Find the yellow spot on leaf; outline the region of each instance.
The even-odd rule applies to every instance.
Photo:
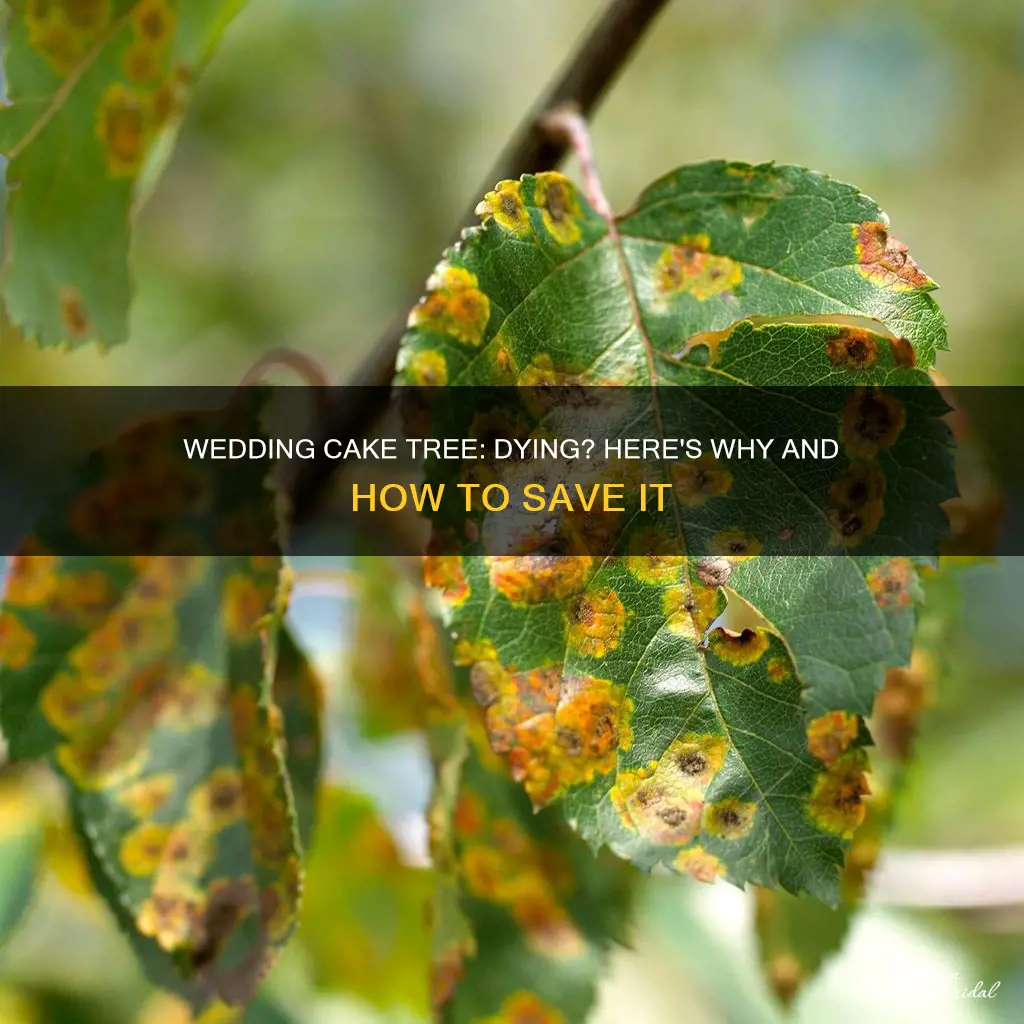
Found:
[[[491,216],[505,231],[515,235],[527,235],[531,232],[529,216],[521,195],[521,181],[505,180],[498,183],[494,191],[488,192],[476,208],[476,214],[481,217]]]
[[[767,651],[769,647],[768,635],[764,630],[744,628],[740,633],[735,633],[720,627],[712,633],[709,639],[709,647],[716,657],[732,665],[741,666],[751,665],[759,660]]]
[[[8,610],[0,610],[0,666],[17,671],[28,665],[35,651],[37,639],[34,633],[25,626],[16,614]]]
[[[647,527],[634,533],[630,538],[627,549],[626,564],[630,572],[638,579],[648,584],[659,585],[673,583],[679,580],[682,568],[685,564],[685,556],[674,554],[672,539],[666,531],[655,527]]]
[[[704,817],[704,830],[709,834],[722,839],[730,840],[739,839],[748,833],[753,824],[756,812],[756,804],[743,802],[735,798],[728,798],[707,806]]]
[[[480,1020],[480,1024],[565,1024],[565,1017],[560,1011],[543,1002],[538,995],[526,991],[520,991],[506,998],[497,1014]]]
[[[706,789],[715,774],[721,769],[728,751],[727,741],[718,735],[690,733],[672,743],[658,762],[638,771],[620,771],[609,797],[626,827],[661,845],[688,845],[699,833]]]
[[[137,877],[147,877],[155,874],[161,863],[171,830],[170,826],[146,822],[138,826],[126,835],[122,841],[119,856],[121,865],[128,874]]]
[[[235,573],[225,581],[221,604],[221,620],[230,639],[236,642],[245,642],[254,638],[261,619],[269,612],[275,595],[274,584],[269,581],[259,581],[244,573]]]
[[[542,218],[546,231],[562,245],[571,245],[577,243],[581,237],[580,219],[582,211],[574,184],[565,176],[557,172],[544,172],[536,176],[534,192],[535,204],[542,210]]]
[[[222,767],[214,770],[207,779],[194,791],[189,800],[189,813],[195,820],[218,830],[226,827],[240,819],[245,808],[242,780],[239,772],[232,768]]]
[[[670,470],[670,476],[675,496],[681,504],[691,507],[700,506],[711,498],[726,495],[731,490],[733,479],[731,472],[720,465],[714,455],[704,454],[695,460],[675,463]]]
[[[476,276],[466,269],[445,264],[438,269],[428,283],[428,294],[415,307],[409,317],[409,328],[422,327],[451,336],[463,344],[476,347],[482,343],[490,316],[490,300],[479,288]]]
[[[696,880],[707,883],[712,883],[719,877],[725,874],[724,866],[718,858],[702,849],[699,844],[691,848],[683,850],[678,854],[673,862],[673,867],[679,872],[688,874]]]
[[[423,350],[415,353],[404,368],[412,383],[419,386],[445,386],[448,381],[448,370],[447,363],[442,353],[436,350]]]
[[[661,296],[669,296],[685,292],[702,301],[717,295],[734,291],[742,281],[743,273],[741,265],[729,257],[709,253],[710,241],[707,235],[685,237],[679,245],[669,246],[664,250],[655,267],[655,292]]]
[[[554,600],[562,600],[581,589],[591,571],[593,560],[588,556],[494,556],[489,559],[490,578],[491,586],[513,603],[532,605]]]
[[[791,677],[791,669],[788,660],[782,657],[774,656],[768,660],[766,668],[766,674],[769,680],[774,683],[782,683]]]
[[[807,728],[808,749],[811,754],[830,767],[850,745],[859,733],[859,717],[842,710],[828,712],[811,720]]]
[[[614,591],[605,589],[584,593],[571,603],[567,611],[568,628],[567,633],[568,642],[586,656],[600,658],[618,646],[625,624],[626,614],[622,603]]]
[[[155,128],[149,98],[142,94],[131,91],[120,83],[112,83],[101,98],[96,127],[96,134],[106,148],[108,171],[113,178],[136,177],[142,166]]]
[[[423,556],[424,579],[427,586],[440,590],[443,600],[450,606],[458,606],[467,600],[470,595],[470,588],[464,574],[461,556],[455,555],[428,555]]]
[[[171,773],[163,773],[144,778],[122,789],[117,795],[118,802],[130,810],[136,817],[144,819],[151,817],[166,803],[175,788],[175,776]]]
[[[731,529],[719,533],[713,538],[709,548],[711,554],[727,556],[734,559],[753,557],[759,553],[762,546],[758,540],[748,532],[737,529]]]
[[[808,806],[810,816],[819,826],[827,831],[849,838],[864,819],[865,809],[863,798],[870,792],[865,776],[866,756],[862,748],[855,748],[848,751],[826,770],[817,776]]]
[[[726,598],[715,588],[692,583],[688,585],[679,585],[665,590],[662,596],[662,611],[666,618],[666,627],[670,632],[698,640],[724,608]]]

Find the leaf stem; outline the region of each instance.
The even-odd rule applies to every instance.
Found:
[[[562,137],[571,148],[579,161],[584,181],[584,189],[588,200],[600,216],[608,222],[614,221],[614,215],[604,192],[596,164],[590,134],[587,123],[576,104],[564,104],[540,116],[539,124],[554,137]]]
[[[668,0],[611,0],[579,45],[563,71],[517,129],[461,220],[452,241],[458,241],[463,227],[475,221],[474,209],[479,197],[492,188],[497,181],[557,168],[569,149],[566,138],[553,137],[540,123],[543,114],[566,104],[574,104],[579,117],[585,119],[594,110]],[[381,337],[349,383],[357,388],[331,398],[323,424],[322,438],[339,438],[343,444],[352,437],[362,437],[385,406],[399,345],[406,328],[406,315],[418,296],[414,295],[404,304],[401,314]],[[319,504],[337,466],[329,460],[318,458],[305,462],[291,490],[295,524],[309,521]]]

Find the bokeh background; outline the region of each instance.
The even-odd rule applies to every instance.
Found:
[[[334,380],[343,381],[417,292],[504,142],[600,6],[592,0],[250,0],[203,78],[167,170],[139,217],[134,259],[138,288],[130,344],[113,351],[40,352],[0,318],[0,381],[6,384],[233,384],[264,351],[287,344],[314,357]],[[801,163],[854,183],[878,200],[924,270],[939,282],[952,345],[937,365],[955,385],[1024,384],[1024,304],[1020,256],[1024,233],[1024,13],[1018,0],[770,0],[730,0],[701,4],[674,0],[600,110],[593,127],[598,158],[613,206],[623,209],[648,182],[678,164],[714,157]],[[918,762],[901,799],[890,846],[909,855],[939,851],[1017,851],[1024,877],[1024,629],[1024,559],[1008,558],[964,573],[947,666],[923,723]],[[906,907],[898,891],[880,892],[861,915],[843,951],[804,992],[791,1019],[966,1024],[1024,1020],[1024,900],[992,879],[982,903],[943,908],[964,874],[980,892],[986,860],[968,857],[939,872],[934,907]],[[752,901],[729,887],[658,878],[642,901],[634,949],[617,955],[601,992],[597,1023],[767,1022],[781,1019],[760,977],[751,929]],[[178,1009],[154,1004],[139,1018],[140,980],[115,929],[76,886],[72,856],[50,839],[45,884],[35,888],[27,919],[0,953],[0,1022],[72,1020],[179,1024]],[[335,709],[330,725],[332,772],[374,798],[410,863],[422,857],[429,766],[415,735],[374,743],[358,737],[344,713]],[[343,708],[351,657],[352,597],[345,584],[318,571],[301,580],[292,619],[330,681],[333,709]],[[271,977],[271,988],[297,1021],[415,1020],[407,1011],[370,1009],[355,998],[312,993],[298,952]],[[0,803],[0,900],[17,892],[27,858],[24,794],[12,790]],[[1019,442],[1014,392],[1001,390],[979,427],[997,458]],[[978,981],[1002,983],[991,1001],[958,997]]]

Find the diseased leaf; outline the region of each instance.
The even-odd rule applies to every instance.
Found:
[[[469,728],[470,740],[452,825],[459,909],[475,935],[475,949],[435,975],[435,1000],[440,1003],[440,1019],[448,1024],[513,1024],[521,1019],[555,1024],[584,1024],[592,1008],[611,944],[624,940],[635,881],[629,867],[606,854],[596,859],[567,828],[556,811],[534,812],[524,794],[489,748],[478,721]]]
[[[281,717],[281,731],[286,770],[293,794],[300,842],[303,850],[310,849],[316,822],[316,805],[323,766],[323,685],[306,656],[286,626],[279,631],[276,664],[272,694],[274,704]]]
[[[864,895],[866,885],[903,793],[912,744],[922,712],[934,701],[934,692],[957,617],[957,570],[972,559],[943,558],[938,569],[924,569],[921,586],[923,600],[908,666],[888,669],[883,688],[877,692],[870,725],[878,746],[872,755],[871,794],[865,799],[866,817],[855,833],[840,879],[841,902],[834,911],[811,899],[760,889],[756,893],[756,926],[762,962],[769,986],[783,1003],[788,1004],[820,968],[826,959],[840,950]]]
[[[502,183],[480,203],[484,221],[447,254],[411,315],[399,362],[399,383],[422,386],[433,436],[449,436],[453,401],[430,403],[431,385],[494,386],[627,385],[650,392],[647,418],[604,418],[590,437],[694,437],[662,416],[664,387],[749,386],[751,409],[772,399],[762,388],[801,388],[811,430],[831,416],[844,451],[834,478],[811,483],[762,466],[656,463],[659,479],[669,485],[671,507],[663,518],[629,516],[625,548],[593,558],[592,538],[611,525],[599,515],[573,522],[555,539],[514,535],[505,555],[483,557],[486,515],[437,521],[426,578],[443,592],[458,665],[457,692],[483,707],[488,738],[537,808],[558,802],[580,835],[647,868],[660,864],[695,875],[808,893],[835,906],[844,850],[863,819],[869,735],[864,723],[887,667],[907,662],[913,627],[918,551],[936,550],[945,525],[937,504],[953,493],[948,430],[925,423],[911,430],[911,406],[934,418],[945,411],[925,372],[945,342],[945,324],[929,293],[935,286],[893,236],[879,207],[851,187],[799,168],[714,162],[674,171],[647,190],[629,214],[605,221],[567,178],[553,172]],[[831,529],[836,556],[793,556],[787,509],[800,510],[800,528]],[[525,422],[477,423],[485,431],[562,436],[528,396]],[[725,608],[750,610],[755,623],[733,632],[721,623]],[[770,532],[728,527],[729,521],[768,523]],[[718,410],[707,387],[700,408]],[[846,405],[828,405],[847,387]]]
[[[284,601],[274,519],[259,467],[219,474],[190,465],[180,452],[182,429],[225,424],[219,413],[145,423],[92,456],[65,495],[65,504],[52,508],[12,565],[0,618],[0,718],[14,758],[48,756],[67,785],[72,818],[83,844],[91,878],[133,944],[151,980],[201,1007],[215,998],[234,1004],[250,1002],[263,975],[294,929],[299,904],[301,844],[280,735],[290,737],[289,757],[309,805],[319,760],[315,705],[300,654],[287,638],[281,641],[280,709],[272,694]],[[254,430],[260,403],[244,397],[227,410],[230,423]]]
[[[97,341],[108,347],[126,341],[131,288],[128,266],[131,213],[138,197],[139,178],[158,139],[174,134],[195,81],[216,47],[222,31],[242,5],[241,0],[11,0],[5,64],[8,105],[0,110],[0,152],[8,158],[3,292],[12,320],[43,345]]]

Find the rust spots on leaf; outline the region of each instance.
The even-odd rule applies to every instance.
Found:
[[[243,782],[239,771],[229,767],[221,767],[213,770],[205,781],[198,786],[189,799],[189,811],[192,818],[210,830],[216,831],[224,828],[241,819],[244,809],[244,795]]]
[[[704,831],[718,839],[733,840],[740,839],[750,831],[756,816],[756,804],[730,797],[707,806],[704,813]]]
[[[72,287],[64,287],[59,290],[58,295],[61,322],[69,339],[74,340],[84,340],[90,333],[92,328],[79,289]]]
[[[713,883],[717,878],[725,875],[725,869],[720,859],[704,850],[698,843],[693,846],[681,851],[672,862],[673,869],[681,873],[686,873],[698,881],[706,883]]]
[[[694,583],[679,585],[665,590],[662,596],[662,612],[666,620],[665,626],[672,633],[698,640],[725,607],[725,597],[717,589]]]
[[[849,838],[864,819],[865,813],[864,797],[870,792],[865,774],[866,764],[866,754],[862,748],[852,748],[842,755],[825,771],[817,775],[808,805],[809,815],[817,825],[828,832]]]
[[[699,579],[709,587],[721,587],[726,585],[732,573],[733,564],[728,558],[719,556],[701,558],[697,561],[696,572]]]
[[[709,549],[713,554],[727,556],[732,559],[739,559],[753,557],[760,552],[762,545],[753,535],[746,531],[738,529],[730,529],[719,533],[712,539]]]
[[[117,793],[117,802],[127,808],[138,818],[147,819],[151,817],[164,806],[176,787],[175,776],[170,772],[149,776],[127,786]]]
[[[791,678],[792,674],[791,668],[788,659],[778,656],[772,656],[768,661],[766,665],[766,673],[768,680],[774,683],[781,683]]]
[[[670,469],[670,476],[676,498],[680,503],[689,507],[698,507],[710,499],[728,494],[732,487],[733,477],[730,471],[722,466],[716,458],[708,452],[696,459],[674,463]]]
[[[24,16],[28,32],[29,46],[45,58],[54,72],[61,76],[69,75],[83,59],[100,34],[110,24],[111,8],[109,0],[29,0]]]
[[[565,176],[557,172],[544,172],[536,176],[534,190],[534,201],[541,211],[543,224],[549,235],[562,245],[572,245],[580,241],[582,209],[573,183]]]
[[[676,294],[687,293],[702,301],[721,294],[734,292],[743,279],[743,271],[741,265],[729,257],[709,253],[710,239],[707,235],[685,236],[680,244],[667,247],[662,253],[654,268],[654,280],[655,294],[663,299]]]
[[[858,386],[844,407],[841,423],[841,436],[847,453],[854,458],[873,459],[880,451],[890,448],[896,441],[906,422],[906,413],[903,404],[896,398],[877,389]]]
[[[831,335],[827,340],[827,355],[834,366],[856,372],[869,370],[878,359],[878,337],[868,330],[851,327],[846,327]]]
[[[444,601],[450,606],[455,607],[465,602],[470,595],[470,587],[465,575],[461,556],[452,554],[428,554],[423,556],[424,581],[427,586],[439,590]]]
[[[529,215],[522,197],[522,185],[521,181],[502,180],[493,191],[488,192],[476,208],[476,215],[482,217],[492,217],[499,226],[509,233],[520,236],[530,235],[531,231]]]
[[[852,227],[858,271],[869,280],[881,286],[897,290],[930,289],[934,287],[934,282],[922,272],[904,244],[890,234],[886,224],[879,222],[865,222]]]
[[[900,607],[910,607],[913,603],[912,587],[914,576],[913,566],[908,558],[897,557],[882,563],[871,570],[866,577],[867,584],[879,608]]]
[[[572,874],[558,850],[543,846],[512,818],[492,817],[484,822],[473,839],[465,843],[460,854],[460,865],[467,889],[477,898],[504,907],[522,931],[527,944],[540,955],[563,960],[581,955],[585,948],[583,937],[564,906],[560,894],[572,886]]]
[[[566,611],[568,643],[585,656],[601,658],[618,646],[626,621],[625,609],[617,594],[609,589],[587,591],[569,603]]]
[[[35,651],[37,639],[34,633],[25,625],[17,614],[8,610],[0,610],[0,667],[17,671],[29,664]]]
[[[660,760],[639,771],[620,771],[615,784],[609,794],[609,799],[627,828],[660,845],[685,846],[692,842],[699,832],[704,805],[704,795],[711,780],[721,768],[728,751],[727,741],[721,735],[688,733],[670,745]]]
[[[716,657],[730,664],[738,666],[747,666],[759,661],[769,648],[769,638],[766,630],[745,628],[739,634],[721,627],[714,630],[709,638],[709,648]]]
[[[227,635],[232,641],[244,643],[255,638],[262,619],[271,611],[276,591],[276,581],[258,579],[245,573],[234,573],[224,583],[221,604],[221,620]]]
[[[542,806],[566,789],[614,769],[619,747],[628,747],[633,740],[628,718],[633,703],[622,695],[621,688],[605,680],[587,676],[563,677],[561,664],[518,672],[506,669],[496,662],[477,662],[471,672],[472,692],[477,703],[485,709],[485,725],[492,750],[507,757],[513,777],[523,785],[536,806]]]
[[[807,731],[808,749],[811,754],[828,766],[832,766],[858,736],[860,725],[859,716],[840,710],[834,710],[812,719],[808,725]]]
[[[851,463],[831,486],[829,492],[833,505],[825,513],[833,528],[837,542],[848,548],[856,547],[863,539],[876,531],[884,515],[885,508],[883,498],[886,487],[885,475],[877,464],[859,461]]]
[[[166,0],[139,0],[133,13],[133,23],[137,37],[155,47],[163,47],[171,40],[175,26],[175,12]]]
[[[119,859],[122,867],[126,873],[135,877],[147,877],[155,874],[162,861],[171,829],[169,825],[146,822],[138,826],[127,834],[122,841],[119,853]]]
[[[546,1003],[537,994],[523,990],[516,992],[505,999],[497,1013],[480,1020],[480,1024],[565,1024],[566,1019],[560,1011]]]
[[[150,97],[130,90],[120,83],[114,83],[108,87],[101,100],[96,123],[96,134],[106,149],[108,170],[112,178],[135,178],[141,169],[156,127],[153,117]]]
[[[627,545],[626,566],[630,573],[645,584],[662,585],[678,582],[685,563],[685,556],[673,553],[675,546],[668,532],[658,527],[645,527],[631,534]]]
[[[591,572],[593,560],[590,556],[564,555],[529,555],[525,556],[494,556],[489,559],[490,585],[512,603],[530,605],[551,601],[560,601],[580,591]]]
[[[483,340],[490,317],[490,302],[486,294],[479,289],[477,276],[466,269],[443,263],[428,280],[428,293],[410,313],[409,328],[422,327],[451,337],[467,346],[479,347]]]
[[[421,350],[413,355],[403,368],[412,383],[418,386],[445,386],[448,382],[448,368],[446,359],[440,351],[434,350]]]

